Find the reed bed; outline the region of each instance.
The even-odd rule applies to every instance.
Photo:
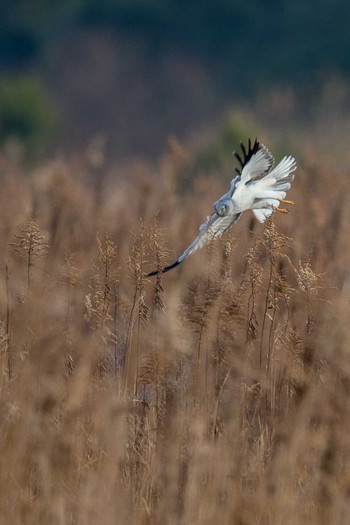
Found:
[[[0,522],[18,524],[214,524],[344,524],[350,512],[350,347],[349,308],[350,285],[349,210],[343,197],[350,191],[349,174],[333,168],[328,159],[318,159],[310,147],[304,154],[290,196],[296,203],[289,216],[276,214],[263,226],[256,224],[248,211],[227,236],[192,256],[179,268],[149,280],[145,273],[173,261],[193,238],[212,205],[214,195],[221,195],[228,181],[217,172],[190,181],[182,150],[176,147],[154,168],[137,162],[116,172],[102,165],[97,185],[95,168],[87,158],[51,162],[28,173],[9,158],[1,158],[1,210],[0,379]]]

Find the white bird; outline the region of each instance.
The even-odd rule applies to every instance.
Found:
[[[234,225],[245,210],[251,209],[257,220],[262,223],[272,214],[275,209],[283,213],[288,213],[285,208],[279,208],[281,202],[285,204],[294,204],[293,201],[284,200],[294,178],[296,167],[295,157],[289,156],[284,157],[274,169],[275,159],[264,144],[260,143],[256,140],[252,146],[250,138],[247,151],[241,142],[242,158],[237,152],[235,155],[241,167],[235,169],[237,175],[232,179],[229,191],[214,203],[214,213],[206,218],[206,222],[200,226],[198,236],[174,263],[161,269],[155,270],[147,275],[151,276],[166,272],[180,264],[190,255],[207,244],[213,239],[220,237]]]

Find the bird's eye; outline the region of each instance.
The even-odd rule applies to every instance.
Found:
[[[224,205],[223,204],[220,208],[220,214],[223,215],[226,211],[226,206]]]

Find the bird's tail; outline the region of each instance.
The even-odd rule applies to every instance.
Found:
[[[289,190],[294,179],[294,172],[296,169],[296,163],[293,157],[289,156],[284,158],[271,172],[260,180],[256,182],[256,195],[257,203],[253,212],[258,221],[263,222],[271,215],[274,209],[279,207],[280,201],[285,199],[287,190]]]

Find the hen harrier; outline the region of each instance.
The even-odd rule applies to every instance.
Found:
[[[231,182],[229,191],[214,203],[214,213],[206,218],[206,222],[200,226],[198,236],[174,263],[161,269],[150,272],[148,276],[166,272],[179,265],[190,255],[214,239],[220,237],[234,225],[245,210],[251,209],[259,222],[263,223],[272,213],[276,209],[283,213],[287,213],[286,208],[279,208],[281,202],[285,204],[293,204],[292,201],[285,200],[286,192],[290,189],[296,167],[295,159],[291,156],[284,157],[274,169],[274,158],[265,145],[256,140],[252,146],[250,138],[247,151],[241,142],[242,156],[237,153],[234,154],[240,165],[236,170],[236,175]]]

